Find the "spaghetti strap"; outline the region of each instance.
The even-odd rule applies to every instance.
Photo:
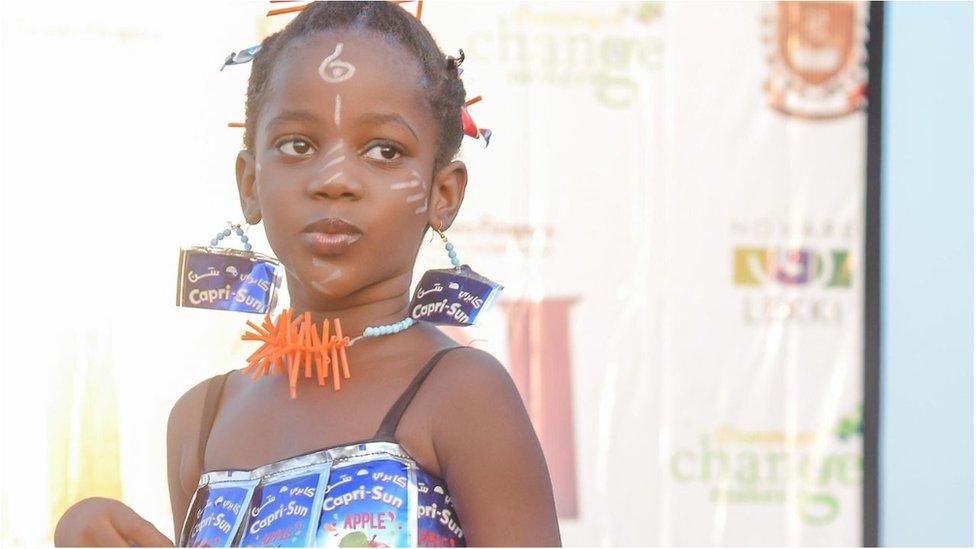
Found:
[[[208,388],[204,404],[198,446],[198,461],[201,471],[203,471],[205,453],[210,434],[215,418],[227,379],[234,370],[212,377],[208,384]]]
[[[452,350],[465,347],[466,346],[456,346],[443,349],[434,354],[428,362],[417,374],[399,398],[392,406],[384,418],[373,440],[379,440],[391,442],[396,442],[394,436],[401,417],[428,374],[439,361],[443,355]]]

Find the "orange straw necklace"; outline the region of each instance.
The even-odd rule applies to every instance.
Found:
[[[249,320],[246,324],[254,331],[247,331],[242,335],[241,340],[263,341],[262,346],[247,358],[248,365],[243,369],[243,373],[252,373],[252,380],[269,373],[276,374],[287,371],[289,377],[290,395],[292,399],[297,398],[296,385],[303,366],[305,378],[312,378],[312,366],[315,365],[318,384],[324,387],[331,371],[334,391],[341,390],[340,369],[342,378],[349,379],[350,375],[345,349],[363,338],[396,333],[417,323],[411,316],[392,324],[366,328],[361,336],[351,339],[343,334],[339,318],[333,319],[335,330],[331,333],[328,319],[324,320],[320,331],[308,311],[292,320],[292,309],[286,307],[274,322],[267,313],[260,327]]]

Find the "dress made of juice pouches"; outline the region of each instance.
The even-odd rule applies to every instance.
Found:
[[[203,473],[191,500],[180,536],[179,546],[238,547],[347,547],[466,546],[463,532],[444,482],[423,469],[395,442],[369,441],[317,451],[289,458],[248,471],[236,470]]]

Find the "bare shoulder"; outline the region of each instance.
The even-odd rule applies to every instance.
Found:
[[[431,428],[435,447],[442,466],[447,466],[451,447],[474,447],[473,439],[496,438],[504,433],[493,432],[495,427],[504,426],[507,435],[529,436],[535,439],[530,420],[521,396],[509,372],[499,360],[489,352],[476,348],[466,347],[451,351],[442,358],[442,363],[435,368],[436,374],[437,414]],[[510,429],[517,425],[522,429]]]
[[[508,371],[498,359],[489,352],[471,347],[463,347],[451,351],[444,355],[436,369],[437,374],[435,383],[439,386],[439,394],[448,396],[447,402],[457,403],[471,400],[484,401],[503,395],[518,398],[518,391]]]
[[[167,423],[167,458],[171,479],[171,489],[174,482],[185,491],[191,491],[196,485],[191,479],[199,467],[195,459],[197,452],[198,436],[207,393],[211,382],[215,378],[211,377],[198,382],[182,394],[171,407]]]
[[[537,435],[518,389],[505,367],[490,353],[475,348],[463,348],[448,353],[437,368],[437,411],[431,426],[433,444],[444,479],[448,485],[469,546],[552,546],[561,544],[548,466]],[[497,524],[505,524],[507,528],[499,529]]]
[[[182,433],[188,429],[193,422],[199,420],[202,413],[206,396],[210,383],[213,378],[208,378],[199,382],[190,388],[179,397],[172,407],[168,419],[167,429],[169,433],[176,434]]]

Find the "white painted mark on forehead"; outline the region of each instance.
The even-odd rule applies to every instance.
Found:
[[[340,118],[341,106],[341,98],[338,94],[335,96],[334,111],[334,122],[337,129],[341,128],[340,127],[340,122],[341,116]]]
[[[343,43],[339,42],[336,46],[334,52],[324,59],[318,69],[319,74],[322,79],[328,82],[337,83],[347,80],[352,77],[355,72],[355,66],[350,63],[337,59],[343,50]]]

